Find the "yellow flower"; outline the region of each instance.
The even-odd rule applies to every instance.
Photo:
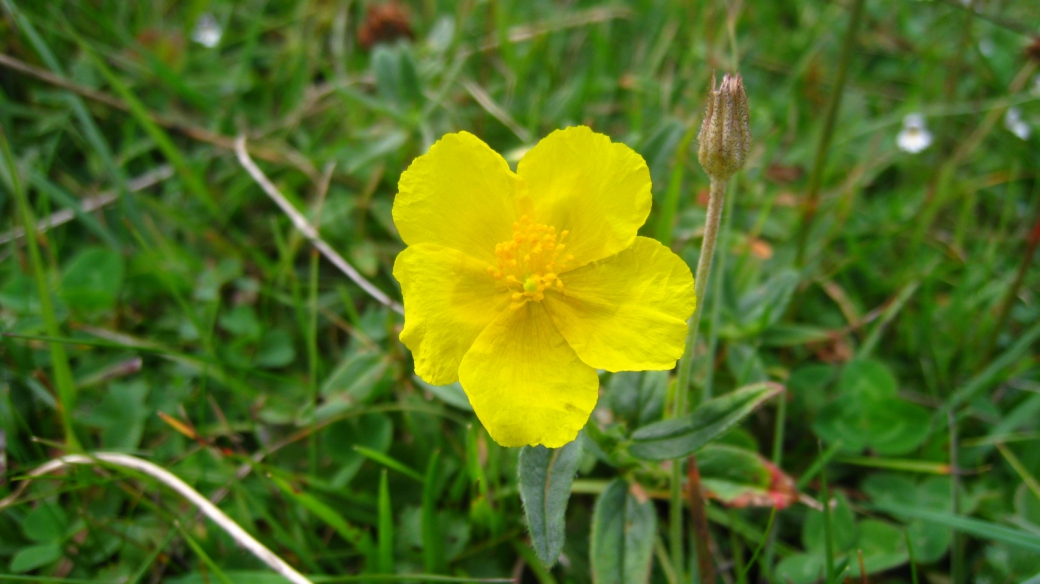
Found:
[[[626,146],[582,126],[552,132],[529,151],[513,173],[504,159],[479,139],[466,132],[445,135],[402,174],[392,216],[407,247],[398,257],[393,271],[402,288],[406,322],[400,339],[413,353],[416,373],[429,384],[444,385],[460,381],[477,415],[495,441],[504,446],[541,445],[558,448],[574,439],[596,405],[599,384],[596,370],[670,370],[683,352],[687,319],[695,309],[694,282],[687,264],[658,241],[636,235],[651,210],[651,178],[643,158]]]

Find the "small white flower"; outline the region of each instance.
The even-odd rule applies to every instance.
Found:
[[[924,115],[917,113],[912,113],[905,116],[903,122],[903,126],[896,139],[897,146],[903,151],[914,154],[918,153],[929,147],[933,140],[932,132],[928,131],[924,124]]]
[[[1021,112],[1018,108],[1012,107],[1007,110],[1004,120],[1004,124],[1007,129],[1018,137],[1023,140],[1028,140],[1031,134],[1031,127],[1021,116]]]
[[[986,57],[990,57],[994,54],[995,50],[995,44],[991,39],[985,38],[980,40],[978,45],[980,53]]]
[[[192,35],[192,39],[196,42],[208,48],[214,48],[219,42],[223,32],[212,13],[204,13],[199,17]]]

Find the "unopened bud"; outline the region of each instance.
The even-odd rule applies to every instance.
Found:
[[[739,73],[732,76],[727,74],[723,79],[719,89],[715,90],[715,76],[712,77],[712,86],[705,115],[698,137],[699,144],[698,159],[707,174],[714,180],[726,181],[743,167],[750,148],[751,137],[749,126],[748,102]]]

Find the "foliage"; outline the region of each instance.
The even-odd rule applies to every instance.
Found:
[[[715,425],[698,456],[716,565],[731,581],[814,582],[832,565],[858,576],[860,550],[871,581],[1024,581],[1040,573],[1040,394],[1037,244],[1040,240],[1040,78],[1025,49],[1037,34],[1033,1],[866,2],[812,221],[806,221],[806,195],[851,4],[830,2],[529,1],[409,2],[402,13],[411,34],[363,48],[357,38],[395,29],[371,15],[376,2],[274,0],[171,2],[1,0],[0,125],[9,154],[0,168],[0,497],[16,493],[30,470],[70,449],[126,451],[163,465],[215,502],[247,531],[314,581],[387,572],[467,579],[519,578],[524,582],[669,582],[674,578],[667,549],[669,465],[704,442],[649,457],[636,446],[669,424],[684,424],[753,388],[787,388]],[[739,70],[749,97],[752,145],[744,170],[733,177],[694,359],[691,420],[663,421],[675,401],[674,372],[601,373],[598,407],[572,450],[574,470],[560,538],[544,549],[524,516],[517,466],[532,452],[500,447],[484,432],[460,386],[432,387],[416,379],[411,354],[398,342],[403,320],[323,261],[236,160],[232,139],[244,133],[254,160],[327,241],[378,287],[400,300],[391,267],[403,244],[390,217],[398,179],[411,160],[447,131],[470,130],[515,165],[526,149],[554,129],[585,123],[644,156],[653,178],[653,210],[640,234],[666,243],[692,267],[698,262],[708,182],[690,147],[712,73]],[[0,511],[0,572],[48,581],[147,582],[279,581],[190,505],[149,479],[100,468],[79,467],[33,481]],[[921,112],[935,142],[917,154],[900,151],[895,140],[905,114]],[[195,41],[205,13],[222,33],[213,48]],[[31,243],[21,236],[26,214],[43,223]],[[822,514],[823,475],[835,504]]]

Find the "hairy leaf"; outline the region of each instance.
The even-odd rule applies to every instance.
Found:
[[[526,446],[520,452],[518,466],[520,496],[523,502],[533,546],[539,558],[549,568],[556,562],[564,543],[564,517],[569,499],[571,487],[582,451],[579,439],[557,449],[549,449],[542,446]]]
[[[680,418],[666,420],[643,427],[633,434],[629,450],[632,455],[647,460],[660,460],[673,459],[691,454],[735,425],[770,398],[783,392],[783,386],[769,381],[750,385],[703,403],[690,414]]]
[[[644,583],[649,580],[654,539],[657,519],[653,504],[649,499],[641,502],[629,492],[629,484],[623,479],[616,479],[608,485],[595,504],[590,541],[590,554],[593,582],[597,584],[631,584]]]

